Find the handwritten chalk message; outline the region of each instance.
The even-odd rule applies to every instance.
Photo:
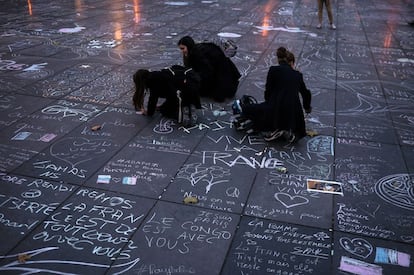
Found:
[[[146,244],[149,248],[153,247],[158,248],[163,248],[168,250],[175,251],[181,254],[186,254],[191,252],[191,247],[193,243],[202,243],[206,245],[216,244],[219,240],[231,240],[232,234],[229,230],[229,226],[233,219],[231,216],[224,214],[219,214],[208,211],[201,210],[194,219],[192,219],[185,221],[179,221],[172,217],[167,217],[161,216],[154,212],[144,224],[142,230],[145,235]],[[172,234],[174,237],[167,236]]]
[[[331,247],[330,234],[322,230],[312,229],[258,219],[252,219],[247,217],[242,219],[240,227],[230,251],[229,258],[224,268],[225,274],[235,273],[236,269],[241,274],[329,274],[330,253]]]
[[[238,216],[233,214],[187,206],[164,202],[158,202],[155,208],[148,215],[133,240],[141,249],[134,251],[134,256],[142,259],[137,268],[142,274],[146,274],[149,269],[156,270],[183,270],[183,274],[219,274],[222,266],[222,262],[213,260],[207,265],[204,264],[205,255],[214,251],[215,257],[225,257],[238,222]]]
[[[82,188],[74,194],[74,196],[42,223],[41,229],[33,235],[32,239],[46,245],[56,244],[89,254],[106,257],[110,259],[131,259],[130,252],[138,247],[130,238],[142,221],[146,211],[148,210],[151,204],[147,201],[138,201],[112,194]]]
[[[0,249],[0,253],[5,252],[14,247],[16,241],[24,237],[39,225],[44,219],[52,214],[60,204],[64,200],[77,188],[68,184],[52,182],[41,179],[34,179],[15,175],[11,175],[0,172],[0,226],[3,236],[2,245]]]

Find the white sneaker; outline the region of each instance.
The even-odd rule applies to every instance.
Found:
[[[318,24],[316,28],[319,29],[321,29],[322,25],[321,27],[321,24]]]
[[[335,24],[332,23],[331,25],[331,29],[334,30],[336,30],[336,28]]]

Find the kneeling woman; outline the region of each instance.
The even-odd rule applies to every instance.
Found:
[[[191,106],[201,110],[201,105],[199,95],[199,91],[200,81],[198,75],[191,70],[178,65],[173,66],[159,71],[151,71],[144,69],[137,70],[133,77],[135,88],[135,92],[133,96],[133,105],[137,111],[141,111],[143,115],[152,116],[157,109],[157,103],[160,98],[165,99],[159,108],[160,113],[166,117],[178,120],[179,123],[184,122],[190,122],[194,114],[191,114]],[[144,107],[144,100],[146,93],[149,93],[147,108]]]
[[[270,67],[267,76],[264,94],[264,102],[256,104],[251,104],[244,106],[239,106],[237,100],[235,103],[237,112],[242,114],[242,117],[247,120],[240,125],[239,129],[243,128],[246,122],[250,123],[254,131],[261,132],[271,131],[263,138],[267,141],[271,141],[283,137],[290,142],[295,142],[307,135],[306,134],[305,120],[303,110],[307,113],[312,112],[311,101],[311,92],[306,86],[304,82],[302,73],[294,69],[294,55],[282,46],[277,49],[277,54],[279,65]],[[303,98],[301,102],[299,95]]]

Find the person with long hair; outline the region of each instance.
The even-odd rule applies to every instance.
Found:
[[[190,69],[177,65],[157,71],[150,71],[146,69],[139,69],[134,73],[133,78],[135,89],[132,101],[136,111],[140,111],[144,115],[152,116],[155,112],[158,109],[162,115],[169,118],[176,119],[181,122],[187,119],[187,123],[191,115],[191,106],[201,110],[201,105],[199,95],[199,76]],[[150,95],[147,103],[147,109],[144,104],[146,94]],[[158,108],[157,106],[159,99],[164,99],[164,101]]]
[[[279,65],[270,67],[267,76],[264,94],[264,102],[255,104],[241,105],[239,101],[235,101],[240,117],[235,124],[239,130],[244,130],[248,129],[257,132],[270,132],[263,137],[267,142],[283,137],[290,143],[297,141],[306,135],[305,121],[303,109],[308,113],[312,111],[311,104],[311,92],[307,88],[303,80],[303,75],[298,71],[294,69],[294,55],[282,46],[277,49],[277,56]],[[300,100],[299,93],[302,97],[303,101],[303,106]]]
[[[200,74],[201,80],[200,96],[209,97],[218,102],[222,102],[226,99],[233,98],[236,93],[241,75],[237,68],[230,58],[226,56],[222,49],[217,45],[211,42],[206,42],[196,43],[191,36],[184,36],[179,40],[177,44],[182,53],[184,66],[192,68],[198,73]]]
[[[149,73],[149,71],[145,69],[139,69],[134,73],[133,78],[134,85],[135,89],[132,100],[133,101],[133,105],[136,111],[138,111],[145,115],[146,111],[144,105],[144,100],[146,87],[146,83]]]

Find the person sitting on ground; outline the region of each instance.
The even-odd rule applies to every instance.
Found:
[[[191,36],[184,36],[177,43],[182,53],[183,57],[184,66],[192,68],[201,75],[201,83],[200,96],[213,98],[216,102],[222,102],[227,98],[233,98],[236,93],[241,75],[237,68],[230,58],[226,56],[222,49],[216,44],[209,42],[196,43]]]
[[[311,113],[311,92],[307,88],[303,80],[303,75],[298,71],[293,68],[294,64],[294,56],[284,47],[277,48],[277,54],[279,66],[271,66],[268,71],[264,94],[264,102],[260,103],[243,105],[237,99],[235,102],[236,108],[240,114],[240,117],[236,119],[236,127],[241,130],[247,129],[259,132],[271,132],[263,138],[267,141],[271,141],[283,137],[291,143],[297,141],[306,135],[305,121],[299,94],[301,94],[303,101],[303,107],[307,113]]]
[[[191,68],[187,69],[179,65],[175,65],[158,71],[150,71],[146,69],[138,69],[133,76],[133,80],[135,85],[135,91],[133,97],[133,105],[137,111],[141,111],[143,115],[152,116],[155,112],[158,109],[162,115],[168,118],[175,119],[180,123],[187,124],[195,124],[195,113],[194,108],[201,109],[199,93],[200,85],[200,77]],[[144,101],[146,92],[150,93],[146,110],[144,106]],[[160,98],[166,99],[158,108],[157,103]]]

